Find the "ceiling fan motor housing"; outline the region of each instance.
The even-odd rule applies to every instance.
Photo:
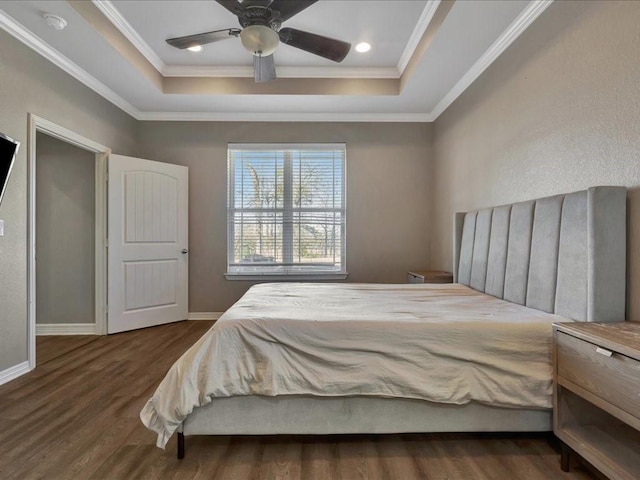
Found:
[[[237,14],[240,25],[244,28],[255,25],[259,25],[266,26],[277,32],[281,28],[282,20],[279,12],[272,9],[260,2],[244,2],[242,8],[238,10]]]

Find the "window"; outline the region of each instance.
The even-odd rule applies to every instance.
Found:
[[[230,144],[228,150],[228,258],[227,279],[237,279],[256,276],[334,278],[345,278],[345,144],[282,145]]]

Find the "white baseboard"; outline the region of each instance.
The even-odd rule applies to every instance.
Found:
[[[188,316],[188,320],[217,320],[221,316],[223,312],[189,312]]]
[[[97,333],[95,323],[70,324],[36,324],[36,335],[96,335]]]
[[[4,370],[0,372],[0,386],[30,371],[29,364],[30,362],[26,361],[19,364]]]

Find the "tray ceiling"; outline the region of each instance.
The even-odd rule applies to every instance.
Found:
[[[321,0],[286,22],[283,26],[305,30],[356,44],[364,40],[373,46],[369,52],[362,54],[352,50],[340,65],[281,43],[275,54],[278,79],[266,84],[254,84],[252,76],[252,58],[235,38],[207,45],[200,54],[177,50],[167,45],[164,39],[206,31],[239,27],[236,17],[214,1],[95,1],[91,2],[39,1],[0,1],[0,27],[7,31],[136,118],[146,120],[365,121],[432,121],[458,97],[548,6],[552,0],[469,1],[429,0],[351,1]],[[59,31],[49,28],[42,18],[43,13],[60,14],[67,22],[66,29]]]

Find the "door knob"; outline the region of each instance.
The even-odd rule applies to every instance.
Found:
[[[182,249],[181,253],[184,254],[188,254],[189,252],[189,250],[187,249]]]

